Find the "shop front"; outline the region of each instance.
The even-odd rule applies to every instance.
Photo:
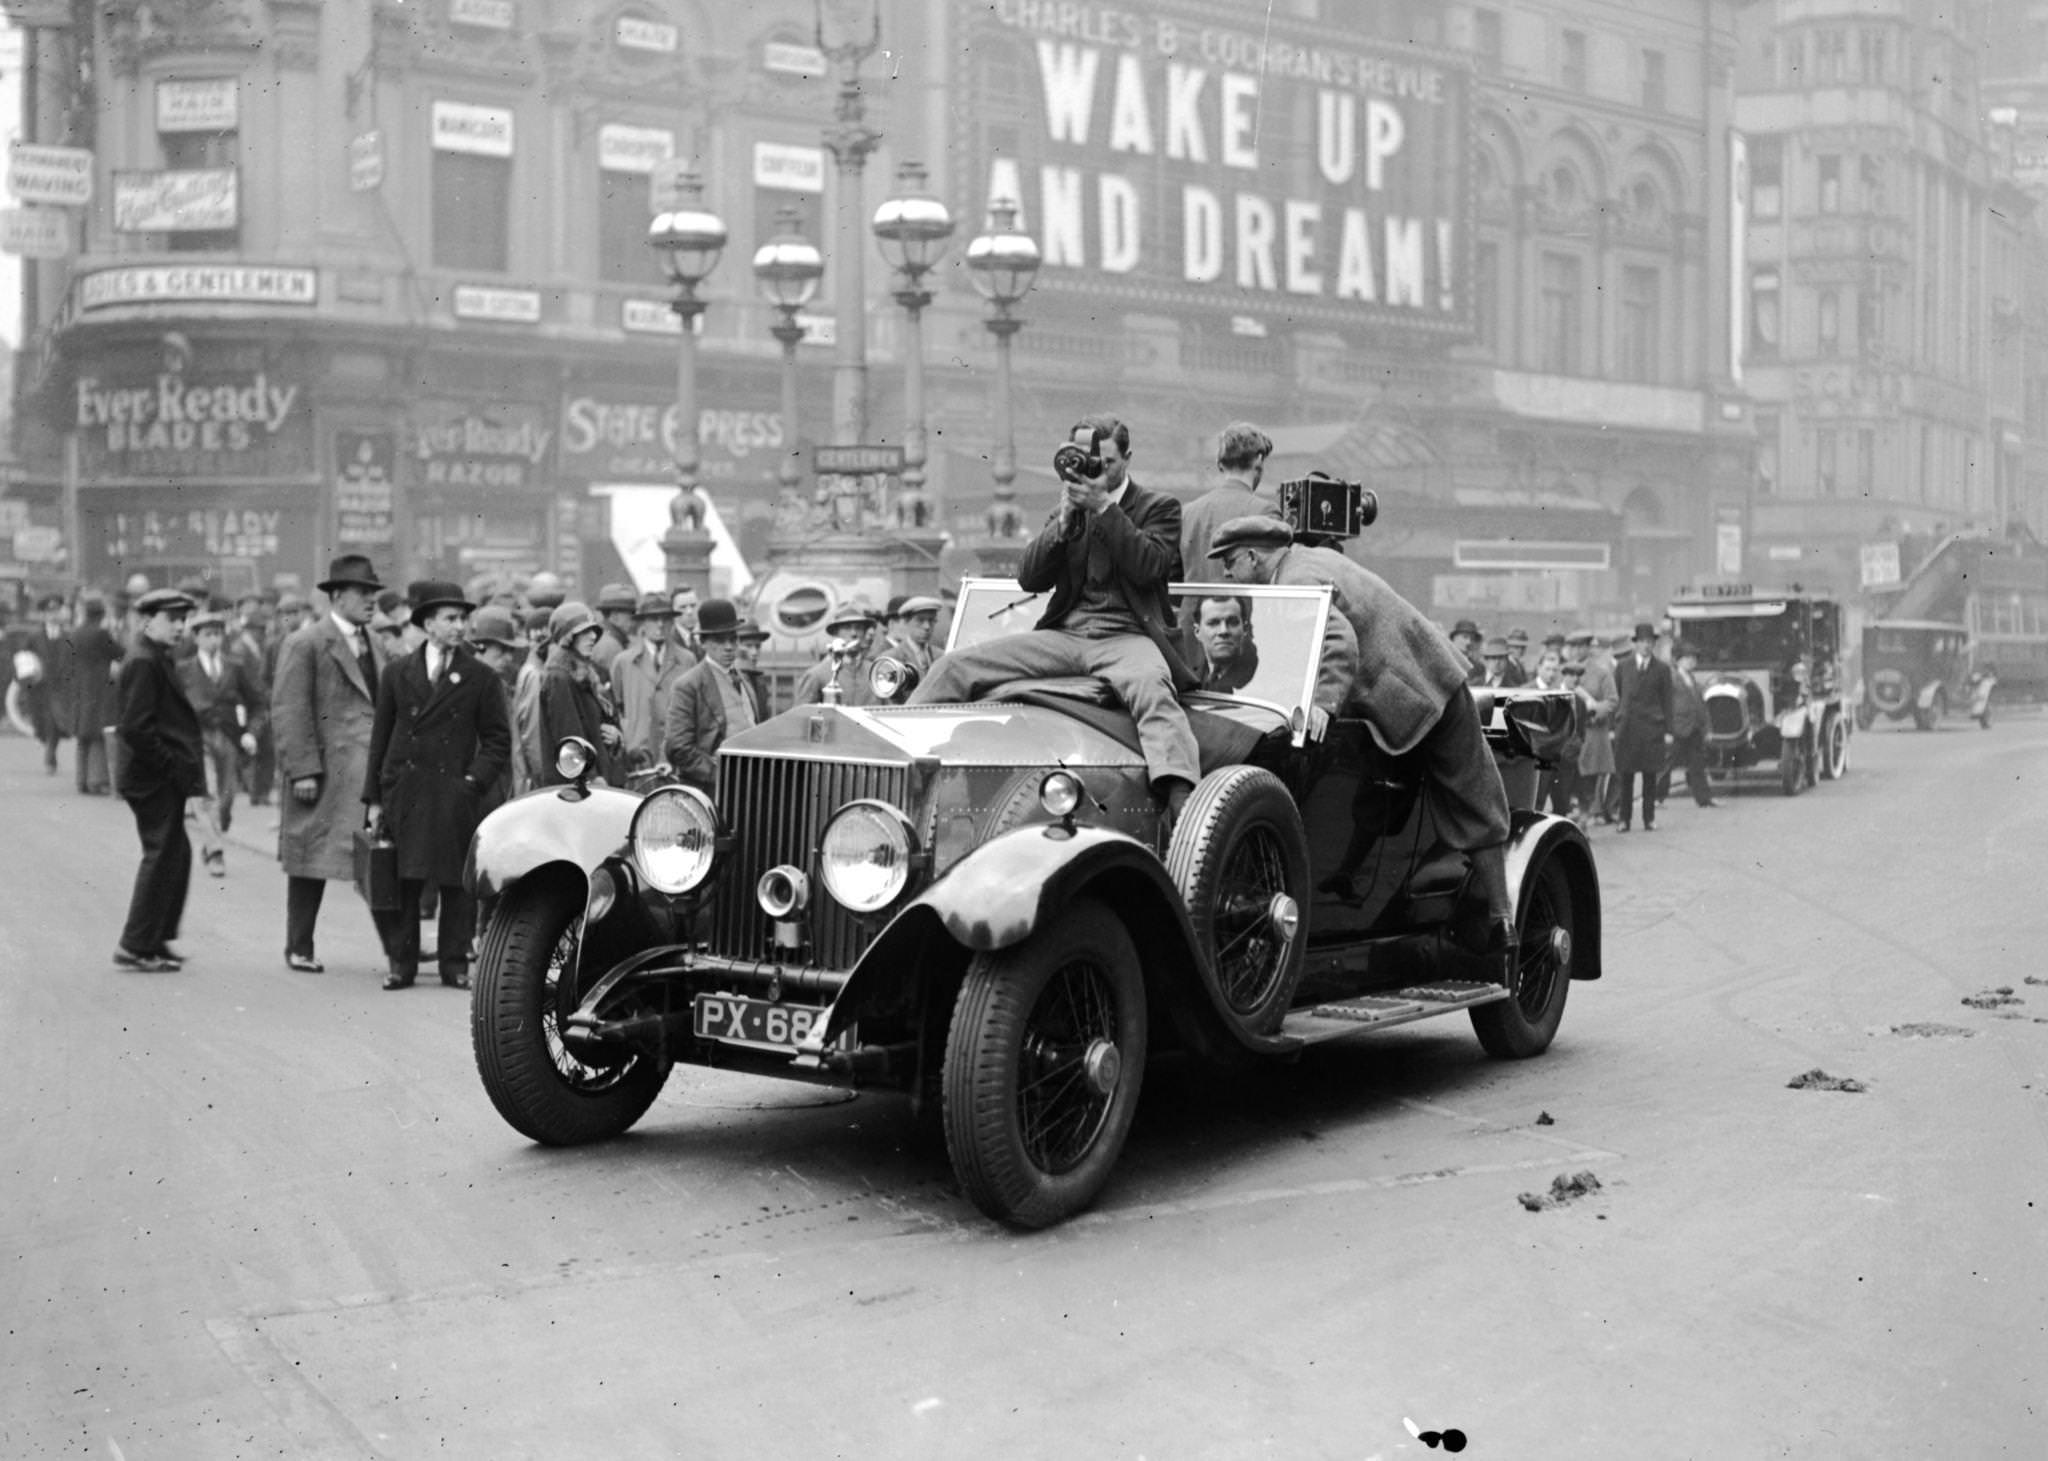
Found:
[[[549,569],[562,571],[565,546],[572,557],[577,531],[572,523],[565,537],[558,521],[553,467],[557,428],[551,410],[539,403],[435,398],[417,403],[412,409],[404,465],[406,509],[408,513],[411,575],[465,583],[483,574],[509,580]]]

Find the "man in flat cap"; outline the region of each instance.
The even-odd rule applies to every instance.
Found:
[[[328,597],[328,611],[289,636],[280,650],[271,706],[280,777],[289,791],[280,804],[279,855],[287,881],[285,961],[288,968],[305,974],[324,971],[315,951],[315,928],[328,881],[354,881],[354,833],[363,825],[362,794],[374,721],[377,689],[387,650],[369,630],[383,587],[368,557],[346,554],[335,557],[318,589]],[[383,941],[390,914],[371,914]]]
[[[178,937],[189,888],[192,856],[185,825],[187,799],[204,794],[205,778],[200,721],[180,685],[175,656],[194,606],[189,595],[163,588],[141,594],[131,607],[140,625],[132,651],[122,664],[118,689],[118,791],[134,814],[142,850],[127,918],[112,960],[118,968],[149,972],[176,971],[184,962],[170,942]]]
[[[628,650],[634,641],[636,620],[641,597],[631,584],[612,583],[603,586],[593,607],[603,624],[603,633],[590,658],[593,666],[609,685],[612,666],[617,657]]]
[[[636,637],[633,643],[613,660],[610,671],[612,696],[620,717],[627,766],[635,770],[652,768],[662,763],[665,713],[673,686],[696,661],[689,649],[672,640],[671,629],[677,615],[671,596],[659,591],[641,595],[635,610]]]
[[[198,808],[203,863],[211,877],[225,876],[224,839],[231,822],[242,757],[255,755],[259,729],[267,717],[268,703],[245,660],[227,650],[227,616],[210,610],[192,616],[189,627],[196,651],[180,664],[181,684],[200,721],[208,786]]]
[[[1227,425],[1219,435],[1216,453],[1218,484],[1186,507],[1182,514],[1181,551],[1183,571],[1193,576],[1210,572],[1209,552],[1216,532],[1227,522],[1240,517],[1258,515],[1280,517],[1277,500],[1260,492],[1266,460],[1274,447],[1269,437],[1252,423],[1240,421]]]
[[[888,642],[883,648],[884,653],[912,667],[921,675],[927,673],[934,657],[930,648],[941,604],[937,598],[926,595],[910,595],[892,598],[889,613],[890,623]]]
[[[1176,818],[1200,773],[1196,739],[1175,691],[1198,688],[1199,678],[1184,660],[1167,587],[1180,573],[1181,510],[1175,498],[1144,489],[1129,476],[1129,429],[1113,416],[1090,416],[1075,425],[1069,437],[1096,464],[1095,475],[1065,478],[1061,503],[1021,555],[1017,578],[1025,593],[1050,595],[1036,627],[942,655],[911,695],[911,703],[969,702],[1017,679],[1084,674],[1104,679],[1134,717],[1153,792]]]
[[[1210,551],[1231,581],[1329,586],[1334,614],[1348,624],[1356,658],[1344,704],[1349,713],[1363,719],[1378,745],[1391,756],[1418,751],[1438,794],[1436,810],[1445,842],[1467,853],[1488,909],[1490,955],[1506,960],[1513,947],[1515,909],[1507,888],[1505,854],[1510,822],[1506,792],[1467,687],[1465,658],[1441,631],[1381,578],[1336,550],[1295,545],[1286,522],[1250,516],[1224,525]]]

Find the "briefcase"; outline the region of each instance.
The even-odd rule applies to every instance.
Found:
[[[395,911],[401,906],[395,845],[387,838],[360,827],[353,834],[354,886],[372,911]]]
[[[110,725],[103,729],[103,741],[108,762],[110,786],[116,796],[126,797],[126,781],[130,758],[129,748],[120,733],[118,725]]]

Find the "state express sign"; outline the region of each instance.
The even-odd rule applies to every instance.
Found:
[[[1210,311],[1267,311],[1343,325],[1388,325],[1449,333],[1468,330],[1470,72],[1453,57],[1390,47],[1276,16],[1247,27],[1230,23],[1231,10],[1190,1],[1138,10],[1040,0],[961,0],[969,43],[961,49],[978,105],[961,126],[971,129],[976,215],[998,196],[1016,199],[1045,256],[1039,289]]]

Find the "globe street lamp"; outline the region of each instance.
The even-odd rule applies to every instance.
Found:
[[[807,332],[796,314],[816,296],[824,266],[820,252],[800,231],[801,213],[793,206],[785,206],[776,213],[780,231],[756,251],[752,265],[761,296],[779,313],[770,331],[782,347],[782,409],[785,446],[777,473],[782,488],[793,490],[798,486],[799,472],[796,459],[797,425],[797,347]]]
[[[925,279],[944,254],[956,226],[944,203],[924,190],[928,174],[920,163],[904,162],[898,170],[898,194],[884,202],[874,216],[873,227],[884,257],[898,273],[893,297],[906,310],[909,323],[906,359],[906,429],[903,480],[905,505],[916,504],[906,513],[908,526],[920,526],[919,513],[928,506],[933,522],[943,528],[945,516],[925,496],[927,450],[921,315],[933,298]]]
[[[880,35],[880,0],[815,0],[816,47],[833,65],[838,83],[835,122],[822,136],[837,165],[839,177],[834,256],[836,282],[834,390],[834,434],[839,444],[859,444],[867,437],[866,323],[861,215],[864,211],[862,177],[865,160],[881,140],[881,133],[866,125],[860,66],[878,48]]]
[[[696,321],[707,305],[695,292],[717,265],[728,236],[724,222],[703,207],[701,178],[693,171],[678,179],[678,208],[655,216],[649,228],[649,241],[677,291],[671,307],[681,322],[677,384],[678,428],[674,447],[678,493],[671,505],[673,531],[698,521],[697,476],[700,463],[699,414],[696,402]]]
[[[1042,258],[1035,242],[1016,226],[1017,204],[1005,198],[990,202],[990,228],[969,243],[965,259],[974,285],[991,306],[985,325],[994,337],[997,353],[998,377],[994,466],[995,496],[987,517],[991,537],[1020,537],[1023,524],[1014,502],[1013,486],[1016,470],[1012,417],[1011,339],[1023,325],[1010,311],[1029,291]]]

